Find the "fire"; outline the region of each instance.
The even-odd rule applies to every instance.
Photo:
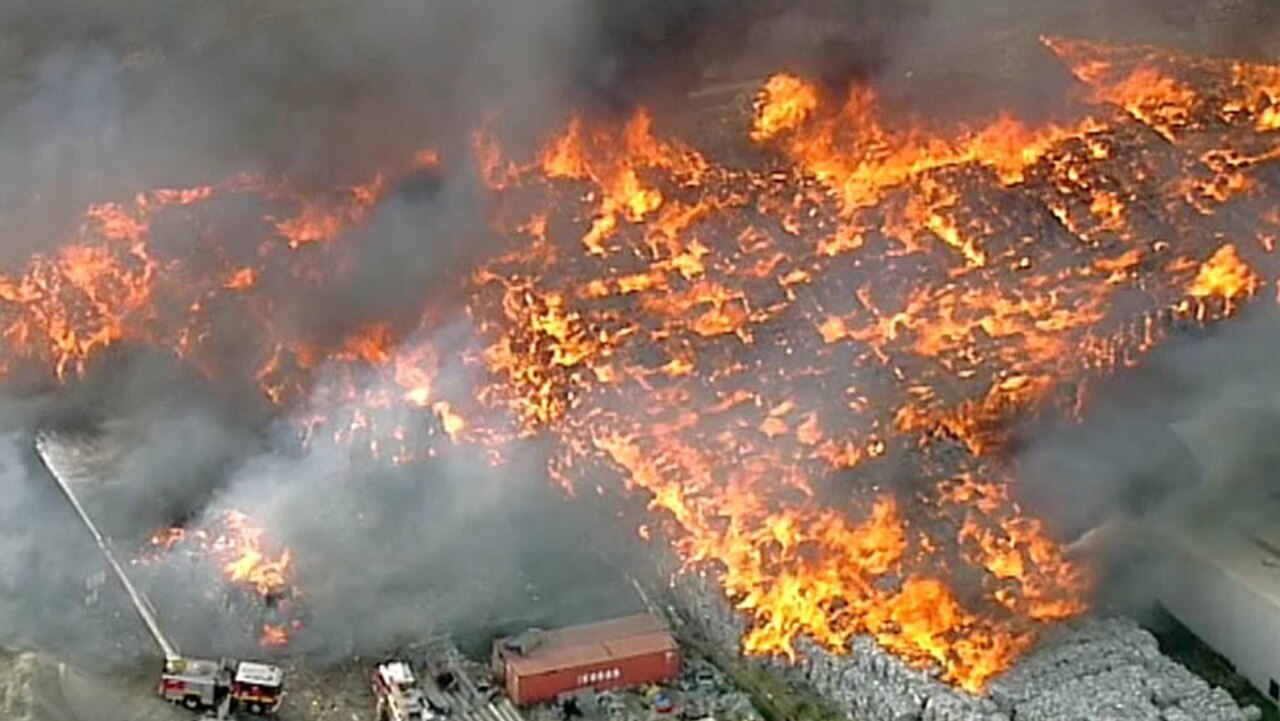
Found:
[[[1018,424],[1042,414],[1084,418],[1092,379],[1134,366],[1175,329],[1226,320],[1277,282],[1273,206],[1262,192],[1279,157],[1280,67],[1193,57],[1162,50],[1049,38],[1044,41],[1080,82],[1057,119],[1032,123],[1007,113],[959,124],[888,109],[870,85],[833,93],[797,75],[776,74],[760,89],[747,137],[770,167],[730,165],[674,136],[646,109],[612,121],[575,114],[529,158],[511,158],[487,128],[472,136],[480,179],[495,199],[492,224],[500,248],[459,280],[457,297],[325,335],[288,327],[289,289],[335,286],[359,241],[337,239],[370,216],[410,170],[442,163],[429,151],[321,196],[303,195],[276,181],[248,178],[93,207],[68,245],[0,279],[0,320],[6,373],[34,366],[70,383],[108,347],[161,346],[214,379],[226,379],[216,351],[231,336],[250,339],[248,377],[275,411],[293,417],[305,442],[332,441],[392,463],[430,462],[444,443],[473,449],[498,464],[516,441],[541,437],[554,449],[549,475],[573,495],[580,484],[604,492],[603,472],[650,505],[641,537],[669,543],[685,572],[710,574],[749,623],[744,650],[795,657],[801,636],[838,651],[860,634],[966,690],[978,691],[1034,643],[1041,625],[1085,612],[1091,574],[1065,557],[1044,524],[1019,503],[1010,439]],[[173,258],[150,241],[155,217],[192,216],[227,194],[261,198],[263,233],[252,253]],[[268,595],[291,588],[292,560],[237,515],[197,541],[235,584]],[[432,342],[442,327],[465,312],[471,332],[460,353]],[[234,310],[245,325],[228,329],[209,320],[214,310]],[[166,531],[156,545],[182,549],[193,539]],[[476,386],[450,382],[446,368],[462,364]],[[290,629],[262,628],[265,644]]]
[[[1260,279],[1240,257],[1235,245],[1227,244],[1222,246],[1207,260],[1202,264],[1188,292],[1193,297],[1202,299],[1216,297],[1230,302],[1253,295],[1260,284]]]
[[[234,271],[231,275],[227,277],[223,284],[223,288],[229,290],[245,290],[253,287],[257,281],[257,271],[251,267],[243,267]]]
[[[804,80],[792,75],[780,74],[772,77],[767,81],[756,104],[756,117],[750,137],[756,141],[766,141],[782,133],[792,131],[806,121],[818,107],[819,99],[816,88]]]
[[[68,245],[54,258],[39,256],[32,259],[27,273],[21,278],[0,277],[0,301],[22,311],[4,319],[2,335],[9,347],[21,350],[29,348],[50,359],[54,374],[60,379],[82,370],[88,358],[127,337],[131,330],[124,319],[134,313],[145,312],[155,278],[156,265],[133,234],[141,232],[130,222],[125,228],[112,220],[102,223],[101,232],[112,242],[119,242],[129,235],[127,249],[81,244]],[[63,305],[69,296],[78,299],[75,306]]]
[[[345,196],[335,203],[302,198],[301,213],[295,216],[278,220],[275,224],[275,229],[286,241],[289,248],[296,249],[306,244],[326,241],[339,235],[343,229],[360,221],[386,191],[387,180],[380,172],[366,182],[348,188]],[[433,157],[428,155],[418,157],[419,162],[432,163]]]
[[[135,562],[147,565],[161,564],[174,554],[210,560],[228,587],[242,589],[260,598],[270,607],[297,596],[293,583],[292,553],[288,548],[275,550],[265,531],[244,512],[233,509],[222,513],[208,526],[195,529],[169,528],[158,531],[149,538],[149,547]],[[300,624],[282,624],[262,623],[260,630],[260,640],[264,647],[279,647],[288,644],[290,625],[298,628]]]
[[[564,134],[549,143],[539,158],[540,171],[549,179],[588,181],[596,188],[589,197],[599,196],[589,230],[582,238],[583,245],[593,254],[602,255],[610,252],[605,243],[616,231],[621,221],[639,223],[663,206],[665,199],[661,191],[645,183],[641,175],[647,171],[659,170],[681,174],[688,183],[695,183],[705,168],[705,161],[694,152],[680,145],[658,141],[652,133],[652,117],[644,111],[635,114],[622,130],[621,138],[611,132],[591,131],[579,115],[572,117]],[[619,140],[622,145],[622,153],[609,152]]]
[[[291,562],[291,553],[287,548],[274,557],[265,553],[262,547],[262,538],[264,531],[251,523],[247,515],[238,511],[229,511],[222,519],[223,531],[212,541],[211,550],[217,554],[230,559],[225,562],[223,569],[228,581],[247,584],[264,596],[279,592],[285,588]]]
[[[591,243],[577,260],[546,247],[546,232],[529,239],[532,258],[500,259],[480,272],[473,316],[494,320],[482,358],[493,379],[483,400],[509,410],[527,435],[548,432],[564,441],[565,469],[608,460],[631,490],[649,497],[687,570],[712,569],[729,598],[753,622],[743,644],[747,652],[795,654],[794,639],[805,635],[838,650],[859,633],[973,691],[1034,643],[1037,625],[1082,613],[1090,579],[1012,497],[1016,479],[1002,457],[1011,425],[1034,413],[1081,414],[1080,388],[1090,376],[1135,364],[1176,322],[1221,320],[1261,286],[1260,257],[1212,240],[1217,209],[1248,196],[1250,160],[1216,144],[1160,162],[1140,154],[1143,131],[1179,141],[1201,112],[1180,79],[1148,88],[1155,96],[1129,98],[1144,78],[1112,77],[1098,64],[1071,116],[1036,126],[1003,114],[982,125],[943,127],[888,115],[870,87],[834,99],[797,76],[775,75],[760,92],[751,137],[790,159],[785,173],[710,167],[692,182],[679,168],[652,165],[646,189],[664,205],[703,208],[666,233],[652,205],[608,227],[609,249]],[[544,187],[553,204],[563,182],[590,180],[603,197],[636,191],[583,169],[639,167],[647,157],[639,146],[582,141],[623,131],[587,128],[579,117],[547,144],[541,166],[503,160],[524,193]],[[889,457],[907,461],[925,483],[911,484],[932,510],[925,522],[894,492],[866,488],[846,512],[815,501],[839,471],[879,475]],[[1163,236],[1139,220],[1150,212],[1165,213],[1185,236],[1213,244],[1204,264],[1180,262]],[[961,566],[981,571],[981,587],[958,590],[953,577]],[[943,462],[933,446],[959,444],[970,456]],[[598,216],[578,216],[588,229],[597,228]],[[835,397],[813,396],[815,384]],[[589,193],[582,207],[600,207]]]
[[[1000,116],[981,129],[959,128],[948,134],[938,134],[921,125],[892,125],[882,115],[876,93],[868,87],[854,87],[840,106],[824,106],[816,87],[786,75],[771,77],[757,106],[753,140],[777,142],[798,167],[816,177],[841,195],[846,214],[877,205],[891,189],[906,186],[918,180],[937,183],[936,171],[972,164],[990,167],[1005,184],[1021,182],[1024,172],[1054,146],[1103,127],[1089,117],[1066,126],[1053,125],[1031,128],[1011,116]],[[936,224],[950,222],[944,215],[931,221]]]
[[[271,624],[263,624],[261,635],[258,642],[265,648],[279,648],[287,645],[289,640],[289,631],[285,627]]]

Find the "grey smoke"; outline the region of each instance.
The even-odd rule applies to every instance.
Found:
[[[1046,518],[1061,538],[1070,539],[1106,523],[1106,531],[1089,537],[1085,553],[1102,562],[1103,580],[1099,600],[1133,613],[1144,613],[1153,599],[1158,562],[1168,549],[1150,540],[1147,523],[1211,523],[1280,493],[1275,474],[1280,408],[1280,372],[1274,360],[1280,348],[1280,315],[1263,301],[1243,317],[1206,332],[1195,331],[1158,349],[1142,366],[1096,387],[1084,425],[1037,429],[1018,457],[1021,496],[1032,512]]]
[[[581,100],[609,109],[698,80],[680,71],[715,63],[731,79],[792,62],[843,82],[851,74],[870,74],[886,82],[943,67],[995,68],[977,29],[996,21],[1087,32],[1097,19],[1062,3],[950,5],[867,2],[748,3],[555,0],[478,0],[443,2],[313,0],[179,4],[162,0],[9,0],[0,5],[0,266],[13,268],[34,252],[55,250],[74,230],[85,206],[152,187],[204,183],[246,170],[285,175],[308,188],[350,181],[427,144],[439,144],[458,161],[428,197],[391,200],[345,241],[362,244],[346,286],[286,298],[280,310],[286,326],[331,338],[368,319],[414,309],[424,294],[450,286],[484,226],[484,208],[467,176],[465,148],[477,123],[496,110],[505,134],[529,144]],[[593,550],[610,549],[611,530],[570,508],[545,481],[545,448],[519,446],[506,467],[459,455],[419,468],[363,463],[345,450],[323,446],[297,455],[248,389],[208,384],[159,355],[131,350],[110,355],[86,382],[66,388],[10,388],[0,408],[0,644],[79,648],[97,636],[138,654],[146,642],[117,605],[73,625],[86,582],[101,564],[29,454],[30,435],[37,426],[106,425],[125,448],[95,506],[115,538],[128,544],[173,521],[198,527],[229,507],[249,511],[295,552],[309,618],[298,649],[328,656],[380,650],[439,628],[476,628],[573,619],[632,603]],[[1122,444],[1051,478],[1043,488],[1066,495],[1074,515],[1062,524],[1079,526],[1120,504],[1135,475],[1150,470],[1147,444]],[[208,568],[190,568],[180,584],[160,572],[147,576],[158,605],[183,622],[175,632],[192,651],[216,653],[247,642],[216,633],[237,626],[205,592],[214,582]],[[442,381],[467,387],[449,328],[439,339],[451,370]],[[239,229],[254,209],[219,208],[211,221]],[[157,229],[157,244],[199,244],[184,228]],[[1214,379],[1189,362],[1179,371],[1211,396]],[[228,358],[260,339],[238,337],[229,311]],[[1049,441],[1028,456],[1050,457],[1067,442]],[[943,83],[956,89],[999,85],[980,73],[970,84]],[[1019,44],[1008,64],[1030,57]]]
[[[533,137],[562,113],[564,91],[587,50],[592,9],[576,0],[453,2],[236,2],[179,6],[146,0],[90,2],[39,1],[0,4],[0,215],[6,223],[0,261],[12,269],[34,252],[52,252],[72,235],[89,203],[129,198],[141,189],[206,183],[239,172],[266,172],[313,189],[364,178],[386,163],[429,145],[465,147],[470,131],[488,111],[504,112]],[[318,452],[301,458],[270,450],[276,438],[254,389],[207,383],[158,353],[127,349],[107,354],[86,381],[52,389],[9,384],[0,467],[0,554],[5,572],[0,594],[0,644],[105,652],[124,645],[127,656],[149,650],[109,588],[101,611],[77,611],[101,563],[28,452],[36,427],[91,427],[122,446],[103,487],[87,492],[100,522],[123,548],[133,546],[155,529],[179,521],[196,527],[232,504],[245,506],[296,552],[317,627],[303,648],[366,649],[440,622],[439,612],[411,614],[471,578],[516,578],[515,550],[537,547],[536,529],[477,523],[501,508],[538,476],[520,468],[502,498],[479,490],[484,468],[454,465],[396,471]],[[466,190],[466,161],[429,204],[413,198],[389,202],[352,241],[366,245],[349,287],[284,298],[281,324],[314,337],[333,337],[374,316],[420,307],[422,290],[454,283],[456,251],[444,245],[479,229],[485,220]],[[209,638],[189,629],[234,628],[236,620],[202,591],[217,586],[217,568],[194,568],[144,574],[157,604],[173,614],[176,635],[204,654],[229,651],[236,637]],[[251,251],[261,234],[235,205],[214,210],[210,219]],[[242,337],[234,307],[218,320],[229,340],[217,350],[231,364],[263,339]],[[156,227],[154,243],[199,255],[201,240],[187,227]],[[520,582],[505,597],[526,591]]]
[[[239,466],[206,509],[206,520],[229,508],[248,510],[275,538],[296,550],[298,579],[307,618],[293,650],[328,657],[369,654],[445,632],[462,635],[462,640],[477,643],[496,628],[516,628],[527,623],[557,623],[635,608],[631,591],[607,565],[611,537],[574,520],[578,515],[547,482],[545,448],[514,445],[502,465],[488,464],[470,452],[445,450],[429,463],[400,466],[363,460],[348,447],[321,438],[305,454],[264,453]],[[426,423],[422,411],[405,410],[400,417],[381,415],[379,422],[412,427]],[[308,406],[307,412],[342,414],[347,409],[340,403]],[[467,383],[463,369],[446,366],[444,383]],[[369,377],[361,386],[377,391],[380,382]]]
[[[530,143],[563,117],[568,97],[583,94],[599,76],[617,88],[631,82],[646,48],[666,41],[666,22],[628,51],[626,22],[605,23],[605,4],[573,0],[450,2],[233,2],[180,7],[150,0],[28,1],[0,4],[0,216],[6,219],[0,263],[16,268],[32,253],[54,251],[73,234],[87,204],[128,198],[141,189],[208,183],[242,171],[284,176],[305,189],[357,180],[427,145],[438,146],[458,162],[426,197],[396,197],[343,241],[360,245],[345,286],[289,293],[277,305],[280,326],[305,337],[334,338],[372,318],[413,319],[425,294],[447,292],[485,222],[464,157],[470,133],[489,113],[499,113],[506,133]],[[295,455],[253,389],[206,381],[159,353],[127,348],[105,354],[86,381],[54,388],[12,383],[6,391],[6,442],[0,454],[0,551],[6,571],[0,599],[0,643],[127,657],[148,652],[144,637],[109,587],[97,611],[79,610],[102,564],[28,452],[33,430],[48,426],[104,433],[121,449],[104,470],[105,482],[85,492],[100,523],[122,547],[135,547],[154,529],[178,522],[197,529],[231,507],[247,510],[294,552],[309,614],[298,648],[319,653],[369,652],[437,628],[521,623],[558,614],[579,618],[632,602],[603,570],[547,483],[540,449],[527,449],[501,470],[468,458],[400,469],[354,459],[342,448]],[[178,564],[139,572],[183,647],[203,654],[245,649],[245,625],[207,592],[218,587],[218,568]],[[256,209],[230,204],[202,219],[250,253],[260,237]],[[217,318],[219,358],[235,368],[263,339],[245,336],[233,307]],[[160,223],[154,230],[154,246],[199,256],[202,240],[189,225]],[[625,69],[598,76],[598,64]],[[657,17],[632,4],[634,17]],[[561,563],[577,549],[581,564]]]
[[[56,640],[67,644],[73,637],[71,632],[50,633],[57,625],[59,615],[75,612],[75,603],[65,603],[53,590],[65,590],[67,585],[59,582],[67,577],[78,575],[84,577],[97,567],[94,556],[84,545],[64,543],[65,535],[51,532],[49,525],[65,524],[69,527],[73,520],[50,486],[42,488],[28,483],[32,475],[29,456],[25,444],[31,437],[8,429],[0,443],[0,480],[4,491],[0,495],[0,550],[0,624],[6,644]],[[34,587],[45,589],[47,593],[33,594],[28,591]]]

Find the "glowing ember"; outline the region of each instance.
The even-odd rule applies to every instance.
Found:
[[[265,648],[279,648],[287,645],[289,640],[289,630],[282,626],[270,624],[263,624],[262,631],[259,640],[260,644]]]
[[[772,77],[767,81],[756,107],[756,119],[751,134],[752,139],[758,141],[766,141],[782,133],[792,131],[805,122],[816,109],[819,103],[819,97],[816,88],[800,78],[790,75],[780,74]]]
[[[1194,298],[1208,298],[1217,297],[1228,301],[1232,301],[1250,296],[1256,291],[1260,281],[1248,265],[1243,262],[1234,246],[1229,244],[1220,247],[1200,268],[1188,292]]]

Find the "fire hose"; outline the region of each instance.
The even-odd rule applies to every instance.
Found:
[[[50,473],[104,555],[109,565],[127,592],[134,607],[168,662],[179,658],[180,654],[173,643],[163,632],[156,618],[155,612],[146,596],[135,587],[113,553],[109,539],[101,533],[78,499],[71,486],[59,471],[56,463],[50,456],[49,448],[51,443],[49,436],[42,432],[37,435],[35,444],[36,450],[45,468]]]

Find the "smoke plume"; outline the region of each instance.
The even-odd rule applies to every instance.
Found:
[[[1097,582],[1093,602],[1104,612],[1126,614],[1165,629],[1168,618],[1158,611],[1171,589],[1181,588],[1178,537],[1193,538],[1195,533],[1228,533],[1248,508],[1265,507],[1280,489],[1275,480],[1275,427],[1280,418],[1280,399],[1273,390],[1279,380],[1274,361],[1280,339],[1280,321],[1272,308],[1263,310],[1207,334],[1200,330],[1155,352],[1139,369],[1101,384],[1092,395],[1095,400],[1081,425],[1036,429],[1018,455],[1019,494],[1031,511],[1051,524],[1060,539],[1075,539],[1071,550],[1094,566]]]
[[[128,199],[141,189],[198,185],[245,173],[281,177],[302,191],[353,182],[423,146],[463,154],[475,128],[494,121],[511,142],[533,144],[574,105],[609,111],[674,96],[703,80],[689,68],[753,66],[753,58],[806,57],[815,64],[836,44],[885,43],[898,12],[892,3],[868,3],[820,41],[776,31],[799,17],[829,17],[848,10],[827,3],[763,4],[484,0],[477,2],[233,2],[181,7],[154,0],[20,0],[0,6],[0,214],[6,220],[0,263],[18,268],[31,256],[56,254],[94,203]],[[174,364],[165,352],[118,348],[100,358],[85,379],[58,385],[12,379],[6,388],[4,442],[0,450],[0,552],[5,572],[0,594],[0,644],[84,649],[86,634],[69,634],[67,621],[100,583],[101,562],[29,451],[34,430],[51,427],[108,439],[86,496],[102,527],[126,549],[170,523],[198,528],[229,508],[245,508],[295,553],[310,616],[301,649],[334,653],[377,649],[434,628],[498,625],[598,614],[635,603],[615,577],[599,580],[564,503],[546,482],[544,450],[529,446],[500,468],[469,458],[444,459],[426,471],[367,463],[319,443],[304,454],[252,390]],[[464,162],[386,201],[346,241],[361,249],[346,258],[348,283],[279,293],[278,324],[308,338],[338,338],[372,319],[411,320],[423,297],[451,284],[484,234],[485,210]],[[201,595],[214,578],[177,582],[139,570],[183,645],[215,653],[230,644],[210,618],[219,603]],[[202,219],[205,231],[251,250],[256,209],[228,202]],[[96,623],[111,624],[97,650],[144,644],[108,581]],[[238,369],[258,339],[237,336],[237,308],[212,321],[228,331],[217,353],[220,365]],[[150,242],[158,249],[201,244],[189,226],[159,224]],[[316,398],[308,411],[341,413],[341,401]],[[469,384],[461,370],[438,382]],[[446,334],[434,342],[457,354]],[[261,283],[295,283],[295,278],[264,278]]]
[[[53,254],[80,224],[84,207],[154,187],[199,185],[245,172],[284,178],[301,190],[354,182],[417,149],[438,148],[447,159],[466,156],[475,129],[493,122],[518,150],[532,146],[574,106],[608,114],[641,103],[678,104],[699,84],[750,80],[785,66],[842,87],[853,77],[870,79],[894,102],[983,113],[1000,106],[1041,113],[1064,71],[1024,67],[1045,59],[1036,34],[1148,25],[1153,13],[1130,9],[1091,14],[1069,2],[810,2],[491,0],[445,2],[304,0],[177,5],[166,0],[16,0],[0,7],[0,217],[6,219],[0,264],[17,267],[34,254]],[[120,444],[106,481],[87,491],[104,526],[123,546],[171,523],[201,527],[229,508],[245,509],[294,553],[308,615],[296,649],[328,656],[373,652],[437,631],[559,622],[628,608],[636,602],[608,564],[621,545],[617,531],[572,509],[546,479],[547,450],[527,441],[498,466],[458,453],[423,467],[368,462],[322,440],[300,451],[290,423],[262,405],[256,389],[222,383],[146,350],[122,349],[99,360],[86,379],[64,385],[10,383],[0,409],[0,644],[76,648],[91,642],[69,624],[102,564],[29,451],[37,427],[90,428]],[[1247,428],[1263,426],[1275,407],[1251,390],[1271,382],[1267,359],[1275,323],[1260,320],[1157,358],[1130,400],[1099,408],[1084,430],[1043,430],[1024,454],[1029,504],[1046,509],[1068,537],[1118,509],[1136,513],[1175,487],[1195,482],[1169,422],[1200,412],[1239,415]],[[395,194],[343,240],[361,251],[343,257],[346,283],[280,293],[279,324],[310,340],[340,338],[376,318],[411,324],[426,298],[446,291],[488,239],[486,208],[468,163],[457,161]],[[212,578],[177,584],[158,573],[149,588],[159,608],[173,616],[182,645],[203,654],[243,649],[252,639],[229,639],[201,614],[228,614],[202,593]],[[459,314],[438,324],[443,384],[471,387],[458,341],[470,320]],[[1248,433],[1213,440],[1231,473],[1252,474],[1259,467]],[[217,359],[236,369],[254,339],[235,334],[238,308],[215,319],[230,330]],[[201,221],[234,239],[256,210],[229,203]],[[1250,10],[1241,3],[1209,40],[1227,47]],[[298,413],[343,414],[344,400],[320,395],[300,402]],[[159,227],[154,243],[199,246],[203,238],[187,229]],[[97,649],[144,643],[136,629],[118,631]],[[104,601],[100,621],[127,622],[117,601]],[[1177,18],[1161,25],[1165,41],[1184,33]],[[372,393],[385,379],[358,379]]]

